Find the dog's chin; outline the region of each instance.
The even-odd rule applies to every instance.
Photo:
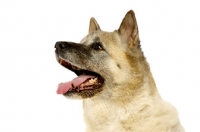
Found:
[[[69,82],[59,84],[57,92],[58,94],[62,94],[66,97],[72,99],[83,99],[90,98],[96,95],[102,91],[103,90],[104,80],[104,79],[100,74],[93,71],[86,70],[74,65],[70,63],[64,59],[58,56],[57,55],[57,60],[61,65],[75,73],[78,77]]]
[[[104,88],[99,88],[97,89],[89,90],[85,90],[78,92],[67,92],[64,94],[63,95],[68,98],[71,99],[84,99],[93,97],[97,95],[99,94],[97,93],[100,93],[103,89]]]

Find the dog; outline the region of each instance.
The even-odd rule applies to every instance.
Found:
[[[90,20],[89,31],[88,35],[83,38],[80,43],[61,41],[56,42],[55,49],[56,58],[59,63],[66,68],[74,72],[78,77],[68,82],[62,83],[58,85],[57,94],[63,94],[66,98],[77,99],[82,99],[83,101],[84,118],[86,125],[86,132],[185,132],[180,122],[177,111],[170,103],[164,101],[160,96],[150,70],[150,68],[141,48],[137,24],[135,14],[131,9],[124,17],[118,30],[111,32],[102,31],[96,20],[92,17]]]

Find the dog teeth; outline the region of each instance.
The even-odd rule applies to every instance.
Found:
[[[62,64],[62,59],[59,59],[59,63]]]
[[[96,77],[94,78],[92,78],[86,82],[81,84],[80,87],[82,87],[92,85],[96,83],[98,78]]]
[[[72,69],[76,70],[76,67],[72,65],[71,64],[72,68]]]
[[[70,91],[71,91],[73,87],[71,83],[69,90]]]
[[[75,66],[70,64],[70,63],[67,62],[62,59],[59,59],[59,62],[60,64],[66,66],[64,67],[69,66],[73,67],[72,68],[72,69],[77,70],[81,70],[81,69]]]
[[[77,70],[81,70],[81,69],[75,66],[71,65],[72,67],[72,69]]]
[[[97,76],[96,78],[91,78],[89,81],[90,84],[94,84],[97,80]]]

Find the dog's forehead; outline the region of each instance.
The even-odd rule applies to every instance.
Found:
[[[88,45],[98,40],[99,42],[100,39],[98,38],[100,37],[94,34],[90,34],[86,36],[81,40],[82,45],[83,44]]]
[[[97,32],[93,32],[84,37],[81,41],[82,44],[88,45],[94,42],[100,42],[113,41],[117,39],[116,34],[116,32],[109,32],[99,31],[95,31]]]

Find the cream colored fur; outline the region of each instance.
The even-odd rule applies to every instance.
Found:
[[[56,42],[56,58],[61,65],[75,72],[79,76],[83,77],[86,75],[91,75],[96,78],[96,82],[90,83],[85,80],[82,84],[86,83],[88,85],[80,86],[75,86],[71,83],[71,88],[67,87],[61,92],[59,92],[68,98],[83,99],[83,103],[84,117],[86,125],[86,132],[185,132],[179,120],[177,111],[171,104],[164,101],[160,96],[158,91],[148,64],[141,48],[137,24],[134,12],[131,9],[125,16],[121,23],[119,29],[112,32],[106,32],[101,30],[95,18],[91,18],[90,21],[89,32],[87,36],[82,39],[81,43],[78,44],[73,42]],[[90,79],[92,78],[87,76],[86,79]],[[62,86],[61,90],[63,90]]]
[[[180,123],[178,116],[177,110],[169,103],[163,101],[158,92],[152,76],[147,63],[144,61],[139,62],[140,65],[138,69],[130,68],[130,63],[126,56],[126,48],[125,43],[130,43],[129,48],[137,43],[139,39],[137,25],[133,11],[129,11],[126,15],[120,27],[119,31],[126,36],[121,37],[117,31],[110,33],[105,32],[101,31],[99,26],[95,19],[91,18],[89,31],[90,35],[86,36],[82,41],[83,43],[88,44],[97,36],[101,38],[106,45],[104,46],[109,52],[112,59],[107,60],[107,67],[114,76],[112,79],[113,82],[116,82],[123,85],[117,85],[113,88],[105,86],[103,91],[95,96],[91,98],[84,99],[83,102],[84,117],[86,125],[86,132],[184,132],[184,130]],[[133,23],[134,29],[129,28],[127,23]],[[142,72],[137,76],[133,75],[132,71],[137,72]],[[115,65],[119,62],[122,68],[120,69]],[[134,30],[129,32],[129,29]],[[140,54],[144,54],[139,52],[138,52]]]
[[[179,121],[178,114],[175,108],[170,104],[166,102],[161,99],[158,93],[154,96],[151,96],[150,92],[146,90],[150,87],[147,81],[146,84],[142,87],[138,95],[134,96],[131,100],[129,99],[121,99],[124,97],[117,97],[112,100],[108,100],[104,98],[95,97],[84,100],[83,105],[84,112],[84,116],[87,128],[86,132],[185,132],[181,125]]]

